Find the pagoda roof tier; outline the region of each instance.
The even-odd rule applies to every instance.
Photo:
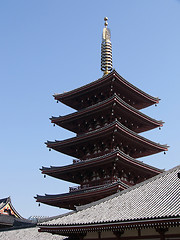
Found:
[[[79,133],[86,132],[94,128],[90,125],[93,125],[95,129],[104,124],[104,121],[109,119],[112,114],[113,109],[113,115],[111,118],[115,119],[116,118],[124,125],[132,130],[137,133],[143,132],[154,128],[163,126],[163,121],[158,121],[144,114],[124,101],[115,93],[113,96],[103,101],[92,106],[86,108],[82,110],[69,114],[65,116],[54,117],[50,118],[52,123],[53,123],[74,132],[78,134]],[[92,122],[93,124],[89,125],[87,124]]]
[[[120,181],[109,184],[88,189],[82,190],[77,190],[72,192],[61,194],[52,195],[46,194],[43,196],[38,195],[35,197],[37,202],[40,202],[49,205],[58,207],[63,208],[74,210],[76,209],[76,206],[84,205],[101,199],[105,197],[109,196],[120,191],[128,188],[129,186]]]
[[[94,131],[89,132],[83,135],[83,134],[79,136],[67,139],[67,140],[51,142],[50,141],[46,142],[48,148],[51,148],[55,150],[74,157],[76,158],[83,159],[99,156],[112,151],[112,149],[123,149],[123,153],[124,152],[134,158],[144,157],[145,156],[154,154],[163,151],[167,151],[168,146],[159,144],[139,135],[127,128],[123,125],[117,121],[114,122]]]
[[[120,150],[116,150],[112,152],[99,157],[98,157],[84,161],[77,161],[75,159],[73,164],[60,167],[56,167],[52,166],[50,168],[44,167],[41,168],[42,173],[56,178],[71,182],[78,184],[82,183],[82,179],[83,172],[85,175],[87,170],[89,173],[91,168],[93,170],[99,168],[100,170],[104,166],[109,169],[113,167],[112,163],[114,162],[116,163],[116,167],[121,170],[126,169],[129,173],[130,171],[134,172],[134,175],[145,175],[146,178],[149,178],[163,172],[164,171],[157,168],[156,168],[135,159],[127,155],[121,151]]]
[[[121,76],[114,70],[112,72],[95,81],[81,87],[68,92],[65,92],[61,94],[54,94],[54,98],[59,101],[77,110],[79,110],[87,107],[105,99],[114,94],[112,93],[117,93],[126,102],[138,109],[140,109],[159,103],[160,99],[151,96],[133,85],[126,80]]]

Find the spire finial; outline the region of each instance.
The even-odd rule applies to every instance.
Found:
[[[108,17],[104,17],[105,24],[104,22],[105,27],[109,26],[108,25],[108,21],[107,23]]]
[[[111,35],[110,30],[111,29],[107,28],[108,24],[107,20],[109,19],[106,17],[104,18],[105,24],[104,22],[105,27],[104,27],[102,36],[101,53],[101,69],[104,73],[104,75],[109,74],[112,69],[112,52]]]

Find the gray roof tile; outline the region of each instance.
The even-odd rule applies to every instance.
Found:
[[[77,208],[77,212],[71,212],[69,215],[63,216],[48,222],[45,224],[52,225],[81,224],[120,221],[140,219],[153,218],[171,216],[180,216],[180,180],[177,175],[178,172],[180,172],[180,165],[168,171],[160,174],[148,180],[125,190],[93,203],[83,206]]]

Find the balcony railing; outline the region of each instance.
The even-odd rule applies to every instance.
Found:
[[[85,184],[81,186],[79,186],[69,187],[69,192],[73,192],[81,190],[87,190],[85,189],[89,190],[87,189],[102,187],[102,186],[116,182],[116,180],[112,179],[113,180],[109,180],[103,181],[104,180],[93,181]]]

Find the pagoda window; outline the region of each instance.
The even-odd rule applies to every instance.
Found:
[[[89,152],[88,150],[89,154],[89,155],[93,154],[94,148],[94,146],[90,147],[89,148]]]
[[[98,122],[97,120],[95,128],[97,129],[97,128],[101,127],[99,120]]]
[[[129,183],[130,182],[133,186],[134,184],[134,183],[133,179],[130,179]]]
[[[90,98],[88,97],[86,100],[89,106],[90,104],[91,106],[91,102],[92,102]]]
[[[122,180],[127,182],[128,181],[127,177],[128,176],[124,173],[122,177],[121,178]]]
[[[105,124],[105,118],[103,117],[101,117],[101,125],[104,126]]]
[[[122,147],[121,145],[120,150],[123,152],[125,152],[123,145]]]
[[[83,183],[85,183],[89,182],[88,179],[85,178],[83,181]]]
[[[108,125],[108,123],[109,122],[105,121],[104,126]]]
[[[119,144],[118,146],[117,144],[115,148],[114,146],[114,150],[120,150]]]
[[[101,151],[98,147],[98,153],[101,153]]]
[[[94,154],[98,153],[97,152],[97,146],[94,151]]]
[[[107,145],[106,145],[104,150],[105,152],[109,151],[109,149]]]
[[[91,124],[90,126],[89,124],[89,129],[87,130],[91,131],[93,129]]]
[[[100,142],[100,148],[99,149],[100,151],[104,151],[105,146],[103,141],[101,144]]]
[[[90,156],[91,155],[88,151],[86,155],[86,156]]]

